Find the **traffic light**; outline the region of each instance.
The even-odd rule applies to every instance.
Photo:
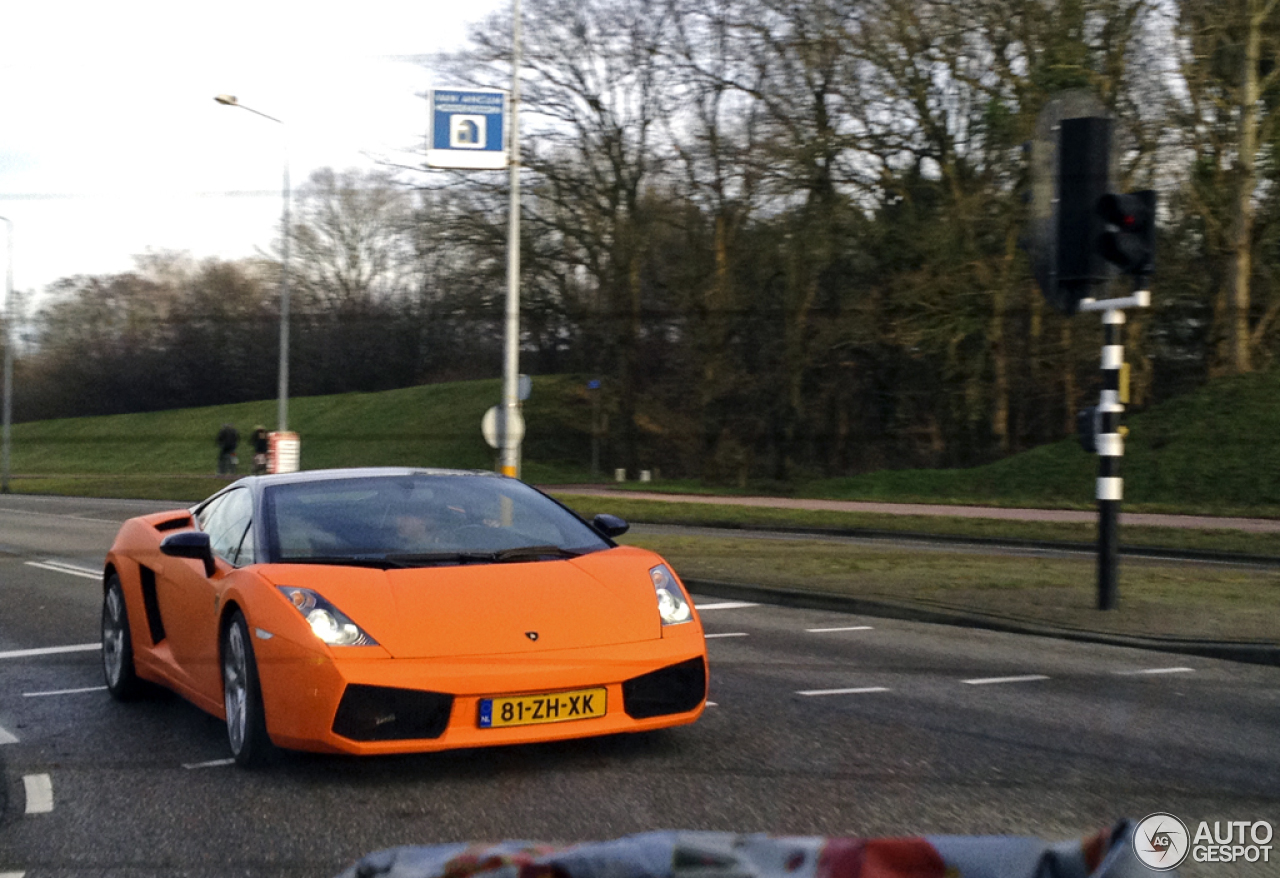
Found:
[[[1091,116],[1062,120],[1059,133],[1056,188],[1055,275],[1052,296],[1046,288],[1046,296],[1056,308],[1066,314],[1074,314],[1081,299],[1094,297],[1093,286],[1105,282],[1113,275],[1110,264],[1100,251],[1097,243],[1107,228],[1097,208],[1109,189],[1111,122],[1107,117]]]
[[[1109,226],[1098,239],[1098,252],[1123,273],[1143,277],[1150,275],[1154,269],[1155,239],[1155,220],[1157,196],[1155,190],[1143,190],[1137,192],[1121,194],[1109,193],[1101,197],[1097,205],[1097,214]]]

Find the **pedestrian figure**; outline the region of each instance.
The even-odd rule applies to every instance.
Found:
[[[215,439],[219,449],[218,466],[218,474],[224,476],[235,475],[238,462],[236,454],[239,438],[238,432],[232,424],[224,422]]]
[[[269,437],[268,430],[262,425],[257,425],[252,434],[252,440],[254,453],[253,464],[253,473],[257,475],[266,473],[268,468],[267,463],[268,459]]]

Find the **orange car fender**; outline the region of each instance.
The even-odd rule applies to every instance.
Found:
[[[292,738],[297,727],[312,729],[318,723],[322,726],[333,709],[331,702],[335,684],[341,692],[340,678],[334,668],[331,649],[315,636],[302,616],[270,582],[253,570],[246,569],[223,591],[218,630],[219,641],[233,612],[238,608],[246,620],[257,667],[269,737],[278,742]],[[374,646],[359,648],[358,655],[370,659],[390,658],[384,649]]]

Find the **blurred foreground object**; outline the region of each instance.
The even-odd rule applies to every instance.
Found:
[[[392,848],[365,856],[338,878],[947,878],[952,875],[973,878],[1128,878],[1153,874],[1137,859],[1132,846],[1133,824],[1125,819],[1114,827],[1082,839],[1052,844],[1033,838],[1010,836],[931,836],[880,838],[771,836],[712,832],[656,831],[609,841],[564,845],[512,840],[490,844],[449,844]]]

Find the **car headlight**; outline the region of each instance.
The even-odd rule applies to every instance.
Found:
[[[324,643],[331,646],[354,646],[377,645],[375,641],[364,632],[348,617],[317,593],[309,589],[281,585],[279,589],[296,609],[301,613],[315,635]]]
[[[691,620],[692,614],[691,607],[675,577],[665,565],[660,565],[651,569],[649,573],[655,589],[659,613],[664,626],[683,623]]]

